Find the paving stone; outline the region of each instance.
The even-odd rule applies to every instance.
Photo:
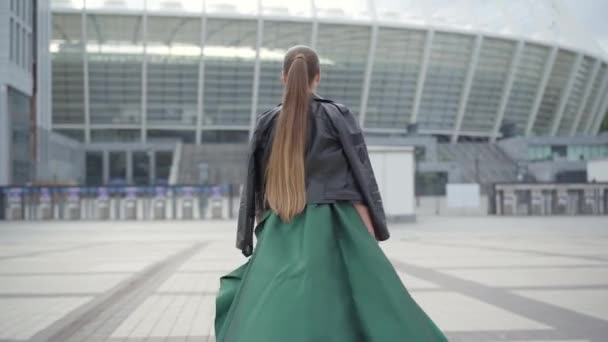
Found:
[[[215,298],[219,285],[219,277],[246,261],[234,247],[234,222],[214,221],[210,222],[106,222],[0,223],[0,342],[79,342],[215,342],[213,325]],[[392,239],[380,245],[395,266],[399,276],[414,298],[446,333],[451,341],[479,342],[483,341],[540,342],[605,342],[608,333],[608,257],[608,235],[605,218],[596,217],[558,218],[463,218],[421,217],[416,225],[392,226]]]

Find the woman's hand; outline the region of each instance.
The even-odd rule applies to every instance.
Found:
[[[354,203],[353,205],[357,211],[362,220],[366,227],[369,233],[375,238],[375,234],[373,226],[369,212],[369,209],[363,204],[358,203]]]

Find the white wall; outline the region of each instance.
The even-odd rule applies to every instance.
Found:
[[[407,146],[401,147],[371,146],[369,149],[370,158],[378,184],[387,217],[399,219],[409,219],[413,218],[415,214],[414,189],[414,152],[413,147]]]
[[[587,164],[587,180],[590,182],[594,181],[599,182],[608,182],[608,159],[604,160],[589,160]]]

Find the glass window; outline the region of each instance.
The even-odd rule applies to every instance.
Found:
[[[20,65],[24,68],[28,70],[29,70],[29,67],[27,63],[28,61],[28,53],[29,47],[28,45],[29,43],[27,39],[27,33],[25,27],[21,27],[21,40],[22,38],[21,47],[22,51],[21,52],[21,56]]]
[[[22,51],[22,44],[23,44],[21,36],[21,29],[19,25],[15,22],[16,37],[15,40],[15,62],[17,65],[21,65]]]
[[[110,168],[109,173],[109,183],[119,185],[126,184],[127,180],[127,167],[126,152],[121,152],[113,151],[109,153],[109,164]]]
[[[207,19],[206,33],[206,41],[203,53],[205,66],[204,77],[204,120],[203,124],[208,126],[213,125],[250,126],[252,93],[257,36],[257,22],[253,20],[227,19],[211,19]]]
[[[387,128],[391,129],[400,128],[405,129],[411,118],[418,79],[421,67],[423,52],[426,40],[426,35],[424,31],[389,28],[380,28],[378,33],[368,101],[365,126],[372,128]]]
[[[206,130],[202,132],[202,143],[238,143],[240,144],[249,142],[249,131],[227,130]]]
[[[297,45],[310,45],[312,30],[312,25],[303,23],[286,22],[264,21],[264,28],[262,45],[260,55],[261,59],[259,88],[258,91],[259,96],[257,112],[259,114],[275,106],[282,101],[283,86],[280,80],[281,76],[283,58],[288,48]]]
[[[165,130],[148,130],[148,141],[155,142],[153,141],[166,142],[171,142],[180,141],[184,143],[194,143],[195,139],[195,131]]]
[[[416,162],[421,162],[426,160],[426,147],[424,146],[415,146],[415,158]]]
[[[54,123],[65,123],[69,124],[78,123],[84,123],[84,68],[82,52],[83,46],[81,39],[81,33],[82,27],[80,14],[53,14],[53,22],[52,39],[50,49],[52,61],[52,106],[53,112],[52,119]]]
[[[552,146],[551,147],[551,151],[552,159],[555,160],[561,160],[567,158],[567,146],[565,145],[554,145]]]
[[[33,42],[31,38],[32,34],[28,32],[26,35],[27,44],[26,61],[26,69],[31,72],[33,66],[32,53],[33,45],[32,47]]]
[[[7,99],[7,108],[10,126],[10,154],[11,158],[10,162],[11,178],[10,180],[12,184],[23,184],[29,182],[33,179],[34,173],[32,162],[31,129],[30,120],[32,108],[30,102],[30,97],[8,86]]]
[[[467,133],[471,132],[488,133],[492,132],[498,112],[498,109],[502,96],[515,48],[515,42],[491,38],[484,38],[482,43],[477,65],[473,79],[471,88],[461,129]]]
[[[100,151],[92,151],[86,153],[86,185],[91,186],[96,186],[103,185],[103,153]]]
[[[359,115],[364,77],[370,44],[371,31],[370,27],[330,24],[319,24],[317,48],[321,61],[321,82],[318,89],[320,95],[346,105],[356,114]]]
[[[54,132],[63,135],[68,138],[72,139],[79,142],[84,142],[84,131],[81,129],[55,129]]]
[[[543,74],[545,65],[549,55],[549,47],[526,43],[523,48],[517,68],[515,72],[515,76],[505,111],[503,123],[514,124],[516,135],[523,135],[525,131],[528,119],[530,116],[539,85]]]
[[[446,193],[446,185],[448,180],[448,176],[446,172],[416,172],[415,187],[416,196],[444,196]]]
[[[196,18],[148,17],[148,45],[146,49],[148,55],[147,72],[147,119],[149,123],[167,123],[192,127],[197,122],[198,108],[198,91],[199,69],[201,50],[200,44],[201,20]]]
[[[133,153],[133,181],[135,185],[146,185],[150,184],[151,175],[151,171],[150,156],[151,152],[145,152],[139,151]]]
[[[91,132],[91,142],[135,142],[140,140],[141,136],[141,131],[133,129],[92,129]]]
[[[32,0],[23,0],[23,8],[21,16],[22,20],[28,24],[29,25],[30,25],[29,18],[29,5],[31,1]]]
[[[15,61],[15,46],[16,42],[15,23],[13,18],[11,16],[10,20],[10,24],[9,29],[10,30],[9,37],[9,60],[13,62]]]
[[[172,152],[166,151],[155,151],[155,166],[156,174],[155,172],[156,179],[154,180],[154,184],[167,184],[169,179],[170,171],[172,163]]]
[[[30,28],[34,29],[36,25],[34,25],[34,13],[35,13],[37,9],[33,7],[33,3],[31,2],[34,0],[28,0],[29,2],[27,18]]]
[[[451,132],[454,127],[462,93],[469,65],[474,43],[474,37],[465,35],[439,32],[435,34],[429,57],[427,73],[420,106],[419,121],[420,129],[442,130]]]
[[[558,109],[559,103],[568,81],[576,57],[573,52],[563,50],[559,50],[551,74],[549,78],[533,128],[533,132],[537,135],[545,135],[549,134],[555,116]]]
[[[89,14],[87,18],[87,50],[89,74],[90,109],[91,123],[139,123],[141,118],[142,76],[143,52],[141,16]]]

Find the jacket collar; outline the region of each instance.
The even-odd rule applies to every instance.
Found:
[[[322,97],[316,93],[312,93],[311,100],[315,101],[326,102],[331,101]],[[282,104],[282,102],[281,102],[276,106],[281,106]]]
[[[311,98],[315,100],[325,100],[325,99],[316,93],[312,93],[312,97]]]

